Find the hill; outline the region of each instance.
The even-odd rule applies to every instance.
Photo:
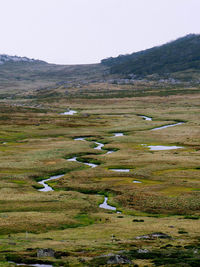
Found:
[[[15,95],[21,92],[29,92],[33,89],[45,88],[49,88],[58,84],[60,85],[64,84],[65,85],[75,83],[92,81],[101,78],[107,68],[107,67],[100,64],[78,65],[63,65],[49,64],[43,61],[38,60],[34,60],[26,58],[17,58],[8,56],[4,56],[0,55],[0,60],[2,59],[3,64],[0,64],[0,99],[1,99]]]
[[[127,55],[121,55],[115,58],[109,58],[101,60],[101,64],[105,65],[110,67],[110,72],[120,74],[128,74],[132,73],[136,75],[143,76],[154,74],[156,73],[160,75],[185,71],[187,70],[198,71],[200,70],[200,35],[191,34],[184,37],[178,39],[174,41],[168,43],[161,46],[154,47],[150,49]]]
[[[63,65],[50,64],[44,61],[15,56],[4,55],[0,55],[0,100],[10,101],[14,99],[56,97],[69,97],[73,98],[78,96],[85,98],[129,97],[136,96],[157,94],[162,95],[179,94],[180,92],[195,93],[199,90],[200,80],[200,35],[191,34],[170,43],[128,55],[121,55],[115,58],[102,59],[101,64]]]
[[[13,62],[11,63],[18,62],[43,62],[44,64],[44,61],[32,59],[26,57],[12,56],[4,54],[0,54],[0,65],[4,64],[8,62]]]

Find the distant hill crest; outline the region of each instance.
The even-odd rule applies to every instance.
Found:
[[[190,34],[173,41],[169,42],[163,45],[154,47],[149,49],[134,53],[126,55],[120,55],[114,58],[113,57],[101,60],[101,64],[110,67],[110,72],[118,74],[128,74],[132,73],[140,76],[144,76],[154,74],[160,74],[173,73],[181,71],[190,70],[196,70],[200,71],[200,34]]]
[[[26,57],[12,56],[5,54],[0,54],[0,63],[1,65],[6,63],[9,62],[42,62],[41,60],[37,60],[28,58]]]

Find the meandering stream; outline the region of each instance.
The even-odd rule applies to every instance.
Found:
[[[177,126],[182,124],[185,122],[178,122],[180,123],[171,124],[159,127],[158,127],[151,129],[151,131],[155,131],[167,128]]]
[[[73,162],[71,161],[82,163],[86,165],[92,167],[90,168],[94,168],[98,166],[97,164],[84,162],[80,161],[77,160],[77,157],[74,157],[66,160]]]
[[[48,185],[47,182],[49,181],[58,179],[64,176],[64,174],[61,175],[53,176],[47,179],[45,179],[39,182],[39,184],[43,186],[44,188],[38,190],[38,191],[45,192],[53,191],[53,188]],[[154,146],[150,146],[143,144],[143,146],[147,146],[150,150],[155,151],[166,150],[179,149],[184,147],[174,146],[162,146],[158,145]],[[108,197],[104,197],[104,202],[98,206],[101,208],[116,211],[116,207],[108,205],[107,200],[108,202]],[[98,166],[97,164],[79,161],[78,161],[76,156],[69,159],[67,160],[73,162],[78,162],[94,168]],[[151,131],[154,131],[183,124],[183,122],[178,122],[180,123],[171,124],[151,129]],[[102,150],[104,146],[104,144],[99,142],[93,142],[97,145],[94,149],[98,150]],[[109,170],[116,172],[126,172],[126,173],[130,172],[130,169],[113,169],[115,168]],[[73,115],[78,112],[74,110],[70,110],[68,111],[61,114],[63,115]],[[115,134],[114,132],[114,137],[120,137],[124,136],[124,133],[120,132],[116,132]],[[147,121],[152,121],[152,118],[147,116],[142,115],[139,117],[141,117]],[[77,141],[86,141],[86,137],[78,137],[73,140]],[[43,267],[41,266],[47,267],[51,267],[51,265],[41,265],[35,264],[37,265],[28,265],[30,266]],[[105,154],[110,154],[116,151],[112,150],[108,150]],[[134,179],[133,183],[142,183],[141,181],[135,180]],[[17,264],[20,265],[22,264]]]
[[[97,142],[94,143],[98,146],[93,149],[99,150],[103,149],[101,148],[104,147],[104,144]]]
[[[99,205],[99,207],[105,209],[112,210],[116,211],[116,207],[108,205],[107,200],[108,202],[108,197],[106,197],[105,196],[104,201],[103,203]]]
[[[64,174],[61,175],[59,175],[53,176],[47,179],[45,179],[39,182],[38,183],[42,185],[44,188],[37,190],[39,191],[44,192],[55,191],[51,188],[53,187],[51,187],[47,184],[45,183],[49,181],[58,179],[64,176]]]

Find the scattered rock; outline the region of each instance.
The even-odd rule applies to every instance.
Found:
[[[142,239],[151,239],[149,240],[158,238],[167,239],[171,239],[172,237],[164,233],[160,232],[155,232],[155,233],[139,236],[138,236],[135,238],[139,240]]]
[[[145,253],[143,254],[149,253],[149,250],[145,249],[139,249],[137,252],[141,254],[142,254]]]
[[[38,258],[43,257],[54,257],[55,253],[56,252],[52,249],[38,249],[37,253],[37,257],[40,257]]]
[[[120,255],[114,255],[110,256],[110,257],[107,262],[107,264],[132,264],[132,261],[127,258],[126,256]]]
[[[93,259],[91,263],[92,265],[90,266],[97,266],[118,265],[116,266],[120,265],[120,266],[124,264],[131,264],[131,266],[135,266],[130,259],[129,260],[126,256],[117,254],[109,253],[110,254],[103,255],[93,258]]]

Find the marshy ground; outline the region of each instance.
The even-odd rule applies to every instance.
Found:
[[[111,253],[117,254],[121,251],[138,266],[163,266],[183,263],[187,266],[196,266],[200,256],[200,229],[199,225],[200,211],[200,107],[200,94],[185,94],[165,97],[155,96],[128,98],[92,99],[60,99],[40,100],[41,108],[32,108],[27,106],[34,106],[34,100],[27,100],[24,107],[4,103],[0,104],[0,232],[0,266],[15,266],[7,260],[18,262],[48,262],[58,266],[93,266],[106,265],[106,262],[99,262],[99,256]],[[37,259],[36,252],[38,248],[53,248],[59,256],[52,258]],[[43,187],[38,182],[58,174],[65,174],[59,179],[48,181],[48,185],[55,191],[45,192],[38,191]],[[150,234],[161,231],[172,238],[136,238],[142,235]],[[147,146],[163,146],[176,146],[181,148],[171,150],[151,151]],[[116,211],[99,208],[99,204],[103,203],[105,195],[108,197],[108,204],[116,207]],[[154,128],[180,122],[185,122],[176,126],[153,131]],[[69,107],[76,111],[75,115],[62,115]],[[95,142],[105,144],[101,149],[95,149]],[[87,167],[83,162],[97,164],[95,168]],[[115,172],[111,169],[128,169],[129,172]],[[85,141],[73,139],[85,136]],[[147,120],[141,116],[151,117],[153,121]],[[79,161],[68,161],[75,156]],[[115,133],[123,133],[123,136],[115,136]],[[109,150],[115,152],[106,154]]]

